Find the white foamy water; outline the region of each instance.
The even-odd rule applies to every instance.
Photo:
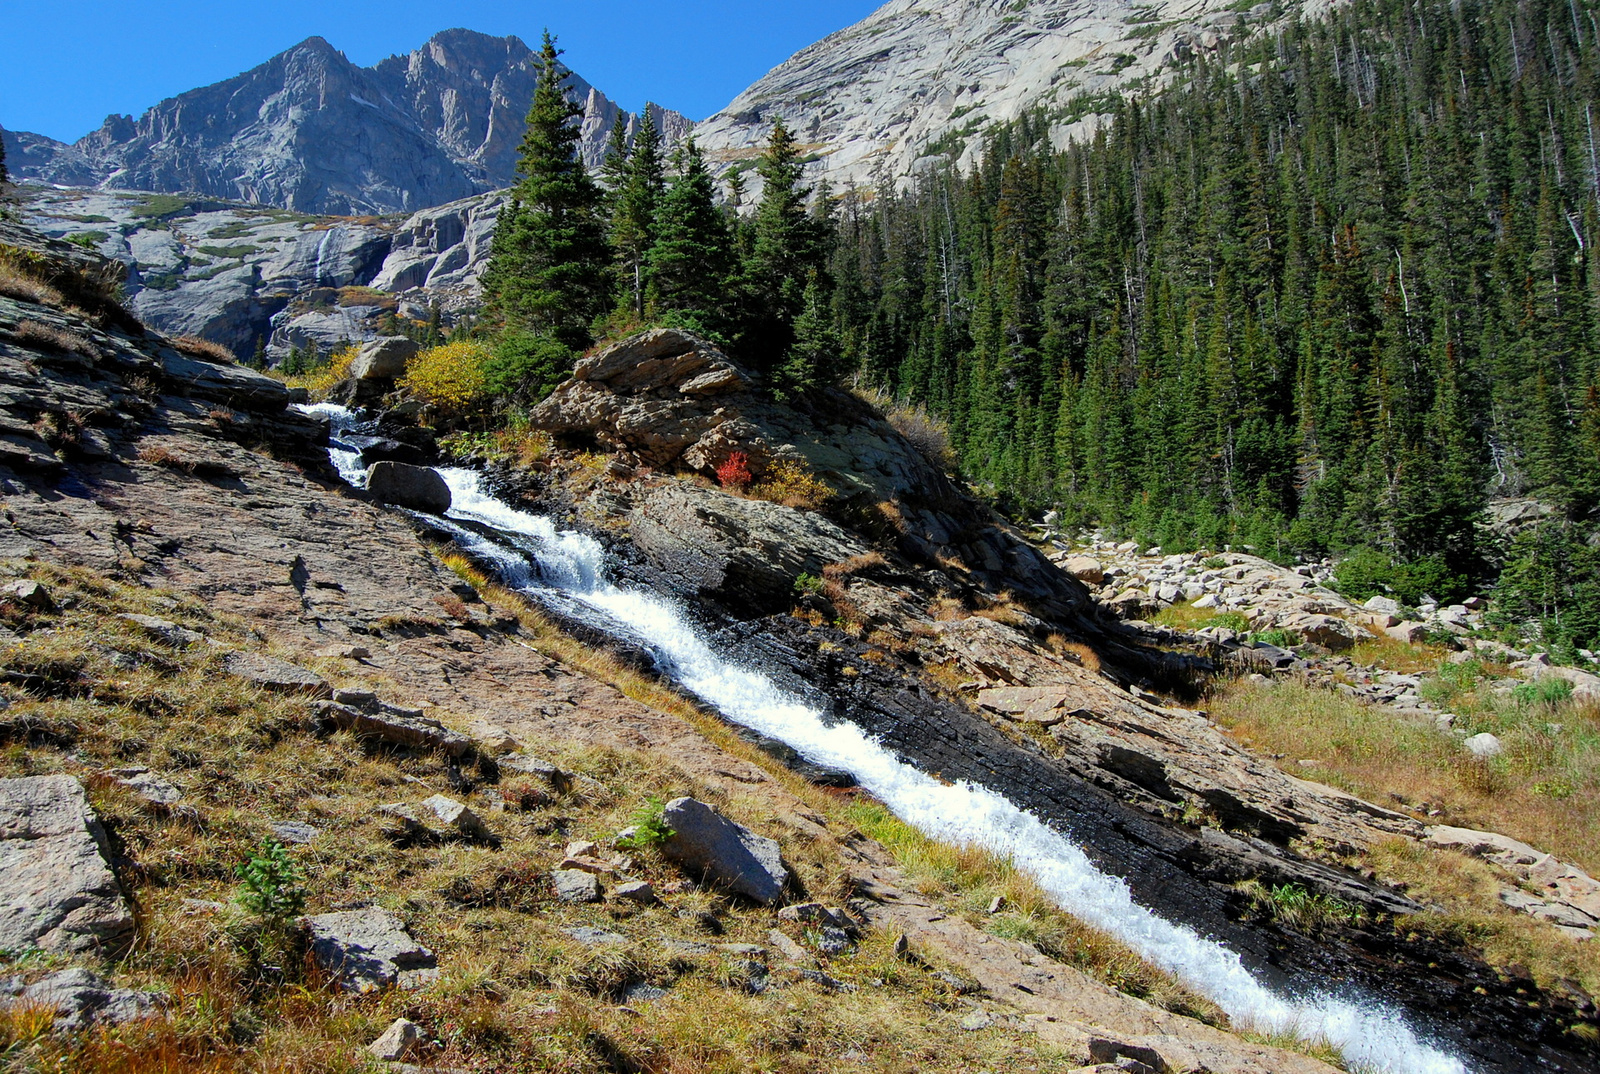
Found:
[[[324,403],[299,405],[294,408],[309,416],[328,420],[330,427],[329,456],[340,476],[347,483],[358,488],[366,488],[366,469],[361,465],[359,452],[341,442],[340,436],[348,432],[356,422],[356,415],[351,409],[335,404]]]
[[[1461,1060],[1421,1040],[1399,1014],[1376,1005],[1323,995],[1297,999],[1279,996],[1256,981],[1232,951],[1135,903],[1124,881],[1099,871],[1078,846],[1031,814],[985,787],[964,782],[948,785],[904,763],[850,722],[828,725],[820,713],[779,689],[764,674],[742,668],[715,652],[679,609],[656,595],[620,589],[605,579],[603,548],[588,536],[558,530],[549,519],[515,510],[483,492],[478,473],[462,469],[440,470],[453,494],[452,517],[474,520],[525,539],[538,565],[532,569],[523,556],[484,537],[463,531],[472,551],[497,563],[513,586],[559,588],[648,642],[671,678],[734,721],[787,743],[813,762],[848,771],[897,816],[937,840],[978,846],[1009,857],[1069,912],[1105,930],[1218,1004],[1230,1017],[1262,1030],[1283,1031],[1333,1044],[1353,1069],[1411,1074],[1465,1074]]]
[[[455,529],[467,550],[497,565],[506,583],[529,591],[556,589],[614,622],[622,632],[648,643],[665,671],[683,687],[736,722],[784,742],[813,762],[848,771],[898,817],[935,839],[958,845],[975,845],[1012,859],[1067,911],[1113,935],[1214,1002],[1236,1021],[1262,1031],[1288,1032],[1307,1040],[1324,1040],[1336,1048],[1353,1070],[1392,1074],[1466,1074],[1464,1061],[1420,1037],[1398,1012],[1376,1003],[1325,994],[1292,997],[1279,994],[1254,980],[1235,952],[1135,903],[1124,881],[1099,871],[1076,844],[1000,794],[968,782],[946,784],[902,762],[851,722],[828,725],[819,712],[778,688],[764,674],[741,667],[712,648],[681,610],[655,594],[621,590],[607,580],[602,546],[585,535],[558,530],[550,519],[512,509],[486,492],[476,471],[441,469],[454,497],[450,517],[482,523],[509,536],[500,542],[465,527]],[[339,408],[322,408],[340,429]]]

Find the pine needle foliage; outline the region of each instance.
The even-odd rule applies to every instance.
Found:
[[[568,71],[561,65],[554,38],[546,30],[539,56],[541,68],[518,165],[520,178],[498,222],[483,283],[487,305],[509,325],[549,336],[574,349],[590,344],[590,323],[608,307],[611,288],[610,255],[601,214],[602,192],[587,173],[579,152],[581,108],[567,97],[564,86]]]

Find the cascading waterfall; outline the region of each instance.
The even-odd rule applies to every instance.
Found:
[[[782,741],[813,762],[848,771],[898,817],[933,838],[958,845],[971,844],[1011,858],[1067,911],[1106,931],[1218,1004],[1234,1021],[1261,1031],[1291,1033],[1305,1040],[1326,1040],[1354,1070],[1401,1074],[1466,1074],[1464,1061],[1419,1037],[1399,1013],[1370,1001],[1323,994],[1289,998],[1256,982],[1236,953],[1135,903],[1124,881],[1100,872],[1077,845],[1030,813],[983,786],[964,782],[948,785],[904,763],[850,722],[828,724],[820,713],[779,689],[761,672],[740,667],[714,651],[678,607],[654,594],[620,589],[607,580],[602,546],[587,535],[560,531],[550,519],[512,509],[485,491],[479,473],[463,469],[440,469],[454,499],[449,517],[482,525],[504,536],[500,541],[465,526],[449,525],[465,549],[497,567],[507,585],[536,596],[558,594],[593,610],[627,636],[646,644],[672,680],[735,722]],[[345,450],[333,458],[342,476],[364,478],[356,455]],[[349,411],[325,405],[307,410],[331,418],[336,434],[349,426]]]

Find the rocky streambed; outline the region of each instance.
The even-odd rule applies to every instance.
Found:
[[[690,605],[715,646],[831,720],[858,727],[920,771],[998,791],[1082,847],[1096,866],[1125,879],[1137,900],[1233,949],[1261,979],[1287,991],[1337,988],[1392,1004],[1467,1052],[1475,1069],[1596,1070],[1570,1043],[1569,1026],[1594,1018],[1584,997],[1542,995],[1532,981],[1494,971],[1473,955],[1406,930],[1404,919],[1422,909],[1400,893],[1327,861],[1386,837],[1425,838],[1426,825],[1412,817],[1291,776],[1235,748],[1199,713],[1173,705],[1158,689],[1206,670],[1205,659],[1176,657],[1096,607],[1069,572],[1051,568],[1021,535],[964,499],[890,430],[843,396],[825,410],[862,418],[828,423],[762,403],[747,374],[692,338],[659,333],[587,360],[536,418],[561,435],[581,435],[618,453],[606,479],[575,484],[554,478],[521,496],[565,526],[603,540],[619,581]],[[873,534],[807,511],[656,474],[683,460],[711,468],[733,450],[744,450],[758,467],[797,457],[829,477],[847,460],[878,459],[839,484],[858,501],[833,518],[860,518],[860,501],[891,506],[900,525]],[[1236,885],[1246,880],[1299,887],[1362,909],[1358,918],[1298,930],[1254,910]],[[651,637],[621,639],[624,652],[650,654]],[[1313,860],[1297,849],[1308,844],[1335,851]],[[833,782],[848,782],[808,764],[801,769]],[[1338,617],[1300,606],[1287,614]],[[811,590],[794,585],[803,576],[820,580]]]

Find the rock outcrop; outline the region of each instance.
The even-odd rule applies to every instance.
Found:
[[[0,779],[0,948],[16,951],[31,948],[67,952],[113,947],[131,937],[136,922],[107,859],[106,837],[80,783],[69,775]]]
[[[510,185],[538,70],[537,56],[515,37],[496,38],[462,29],[437,34],[416,51],[361,69],[323,39],[315,36],[237,77],[163,101],[138,118],[115,116],[70,147],[31,135],[15,140],[21,150],[11,169],[15,179],[230,198],[302,212],[353,215],[415,211]],[[622,122],[631,135],[638,121],[574,74],[566,82],[567,94],[583,107],[583,154],[591,166],[598,165],[613,127]],[[685,135],[690,123],[677,113],[657,109],[654,117],[670,144]]]
[[[44,1008],[54,1015],[52,1029],[57,1032],[85,1029],[95,1026],[112,1026],[155,1016],[161,1011],[161,998],[157,993],[115,987],[87,969],[73,968],[54,973],[25,986],[21,977],[0,983],[0,1008]]]
[[[743,453],[757,481],[780,462],[798,463],[832,488],[839,508],[875,520],[911,563],[942,573],[959,561],[962,579],[933,577],[953,591],[969,584],[995,595],[1008,590],[1044,618],[1085,620],[1093,606],[1083,585],[1055,569],[1006,522],[961,493],[952,480],[865,402],[843,391],[829,391],[798,406],[774,403],[761,389],[756,376],[701,339],[674,329],[657,329],[619,343],[577,363],[573,376],[532,412],[532,423],[560,437],[600,444],[618,453],[625,463],[711,475],[735,452]],[[708,511],[692,488],[628,492],[632,503],[595,505],[613,516],[625,510],[659,569],[690,580],[690,591],[746,608],[761,608],[800,571],[867,550],[858,540],[816,515],[761,501],[735,501],[720,495],[718,511]],[[696,534],[691,551],[682,536],[688,527]]]
[[[827,178],[837,190],[853,184],[867,189],[950,159],[971,163],[987,128],[1035,109],[1047,112],[1056,144],[1092,130],[1105,106],[1092,98],[1159,74],[1174,59],[1215,49],[1221,41],[1308,4],[1258,4],[1242,14],[1240,5],[1211,0],[1188,4],[1172,0],[1141,4],[1126,0],[893,0],[863,20],[794,54],[696,129],[696,137],[713,157],[732,167],[752,157],[767,140],[773,119],[781,115],[805,151],[818,157],[810,178]]]

